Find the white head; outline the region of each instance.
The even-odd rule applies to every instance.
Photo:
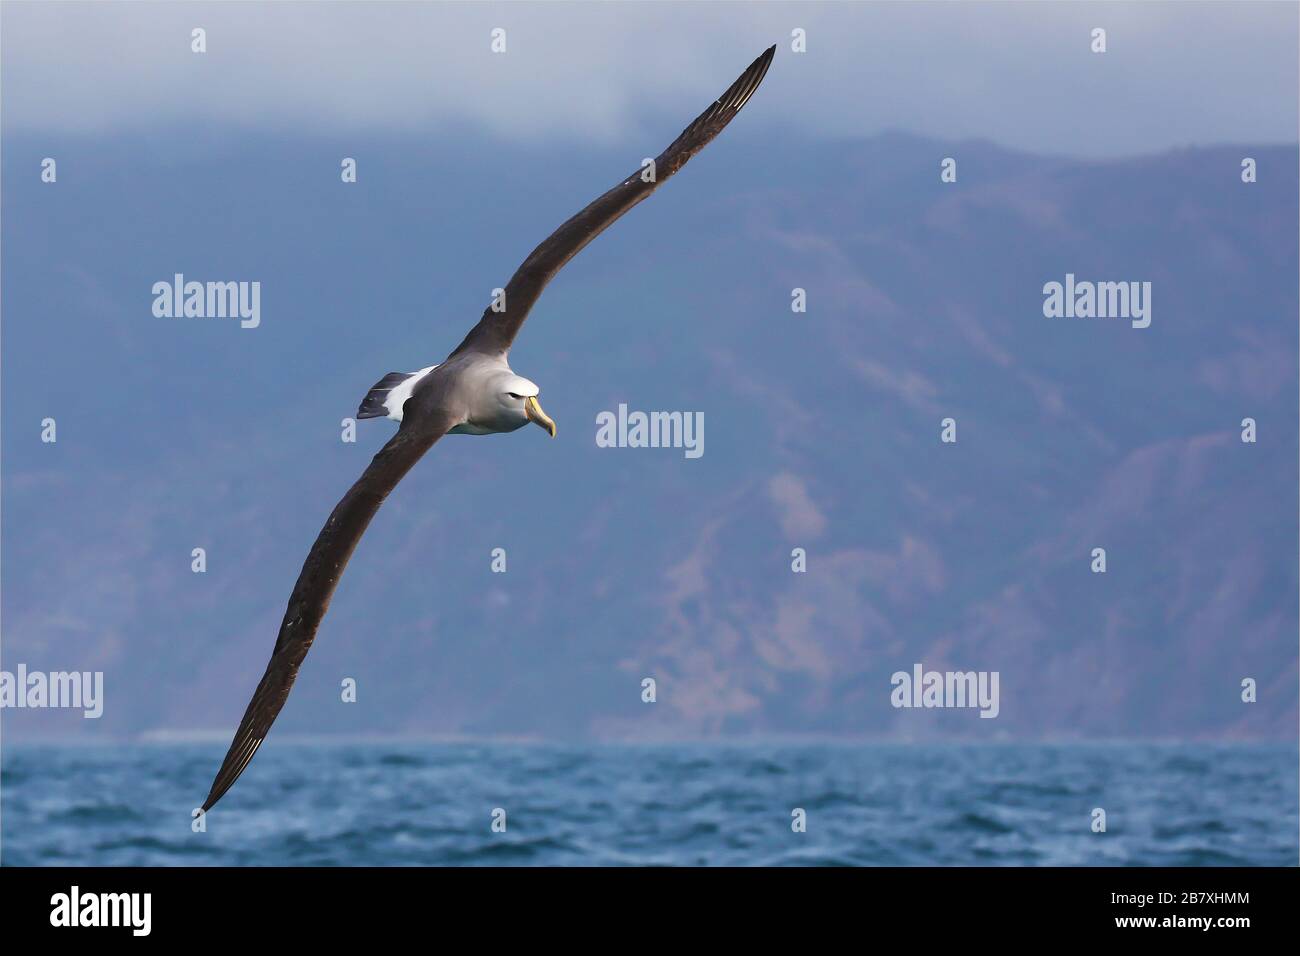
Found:
[[[542,409],[537,399],[540,389],[535,383],[508,370],[489,374],[477,390],[475,406],[471,411],[469,423],[495,433],[513,431],[531,422],[536,423],[554,437],[556,433],[556,424]]]

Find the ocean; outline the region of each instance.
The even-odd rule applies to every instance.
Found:
[[[1296,745],[1098,744],[1094,745],[772,744],[577,745],[399,742],[304,742],[272,737],[236,786],[206,818],[206,832],[192,832],[191,811],[202,802],[225,745],[176,743],[76,746],[5,743],[0,760],[0,863],[9,866],[70,865],[404,865],[836,865],[1295,866],[1298,854]],[[1105,810],[1105,832],[1092,832],[1096,808]]]

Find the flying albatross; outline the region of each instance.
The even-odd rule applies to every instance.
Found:
[[[507,358],[512,342],[546,285],[572,257],[635,205],[645,199],[724,129],[757,90],[774,56],[775,45],[764,53],[645,170],[636,171],[561,225],[525,259],[504,289],[504,301],[498,298],[444,362],[413,373],[390,373],[374,386],[360,406],[358,418],[389,417],[401,425],[337,505],[310,550],[288,602],[271,659],[239,725],[202,809],[206,812],[230,789],[253,758],[286,700],[348,560],[382,502],[417,461],[445,434],[487,434],[512,432],[533,421],[554,437],[557,427],[538,402],[539,386],[511,371]]]

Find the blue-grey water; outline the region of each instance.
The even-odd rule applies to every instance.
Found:
[[[5,745],[0,766],[0,860],[6,865],[639,865],[1296,865],[1298,852],[1297,757],[1295,745],[759,745],[566,746],[426,743],[300,743],[270,740],[234,789],[208,817],[206,832],[192,833],[190,811],[200,803],[225,747],[193,744],[150,744],[97,747]],[[1106,811],[1106,832],[1092,832],[1093,808]],[[806,811],[806,833],[791,829],[796,807]],[[493,812],[505,810],[505,832],[492,832]]]

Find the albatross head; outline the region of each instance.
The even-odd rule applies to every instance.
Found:
[[[538,400],[540,390],[536,383],[511,372],[489,380],[486,398],[489,408],[484,416],[474,416],[474,420],[488,424],[498,431],[513,431],[531,422],[538,424],[554,438],[557,430],[555,422],[544,412]]]

